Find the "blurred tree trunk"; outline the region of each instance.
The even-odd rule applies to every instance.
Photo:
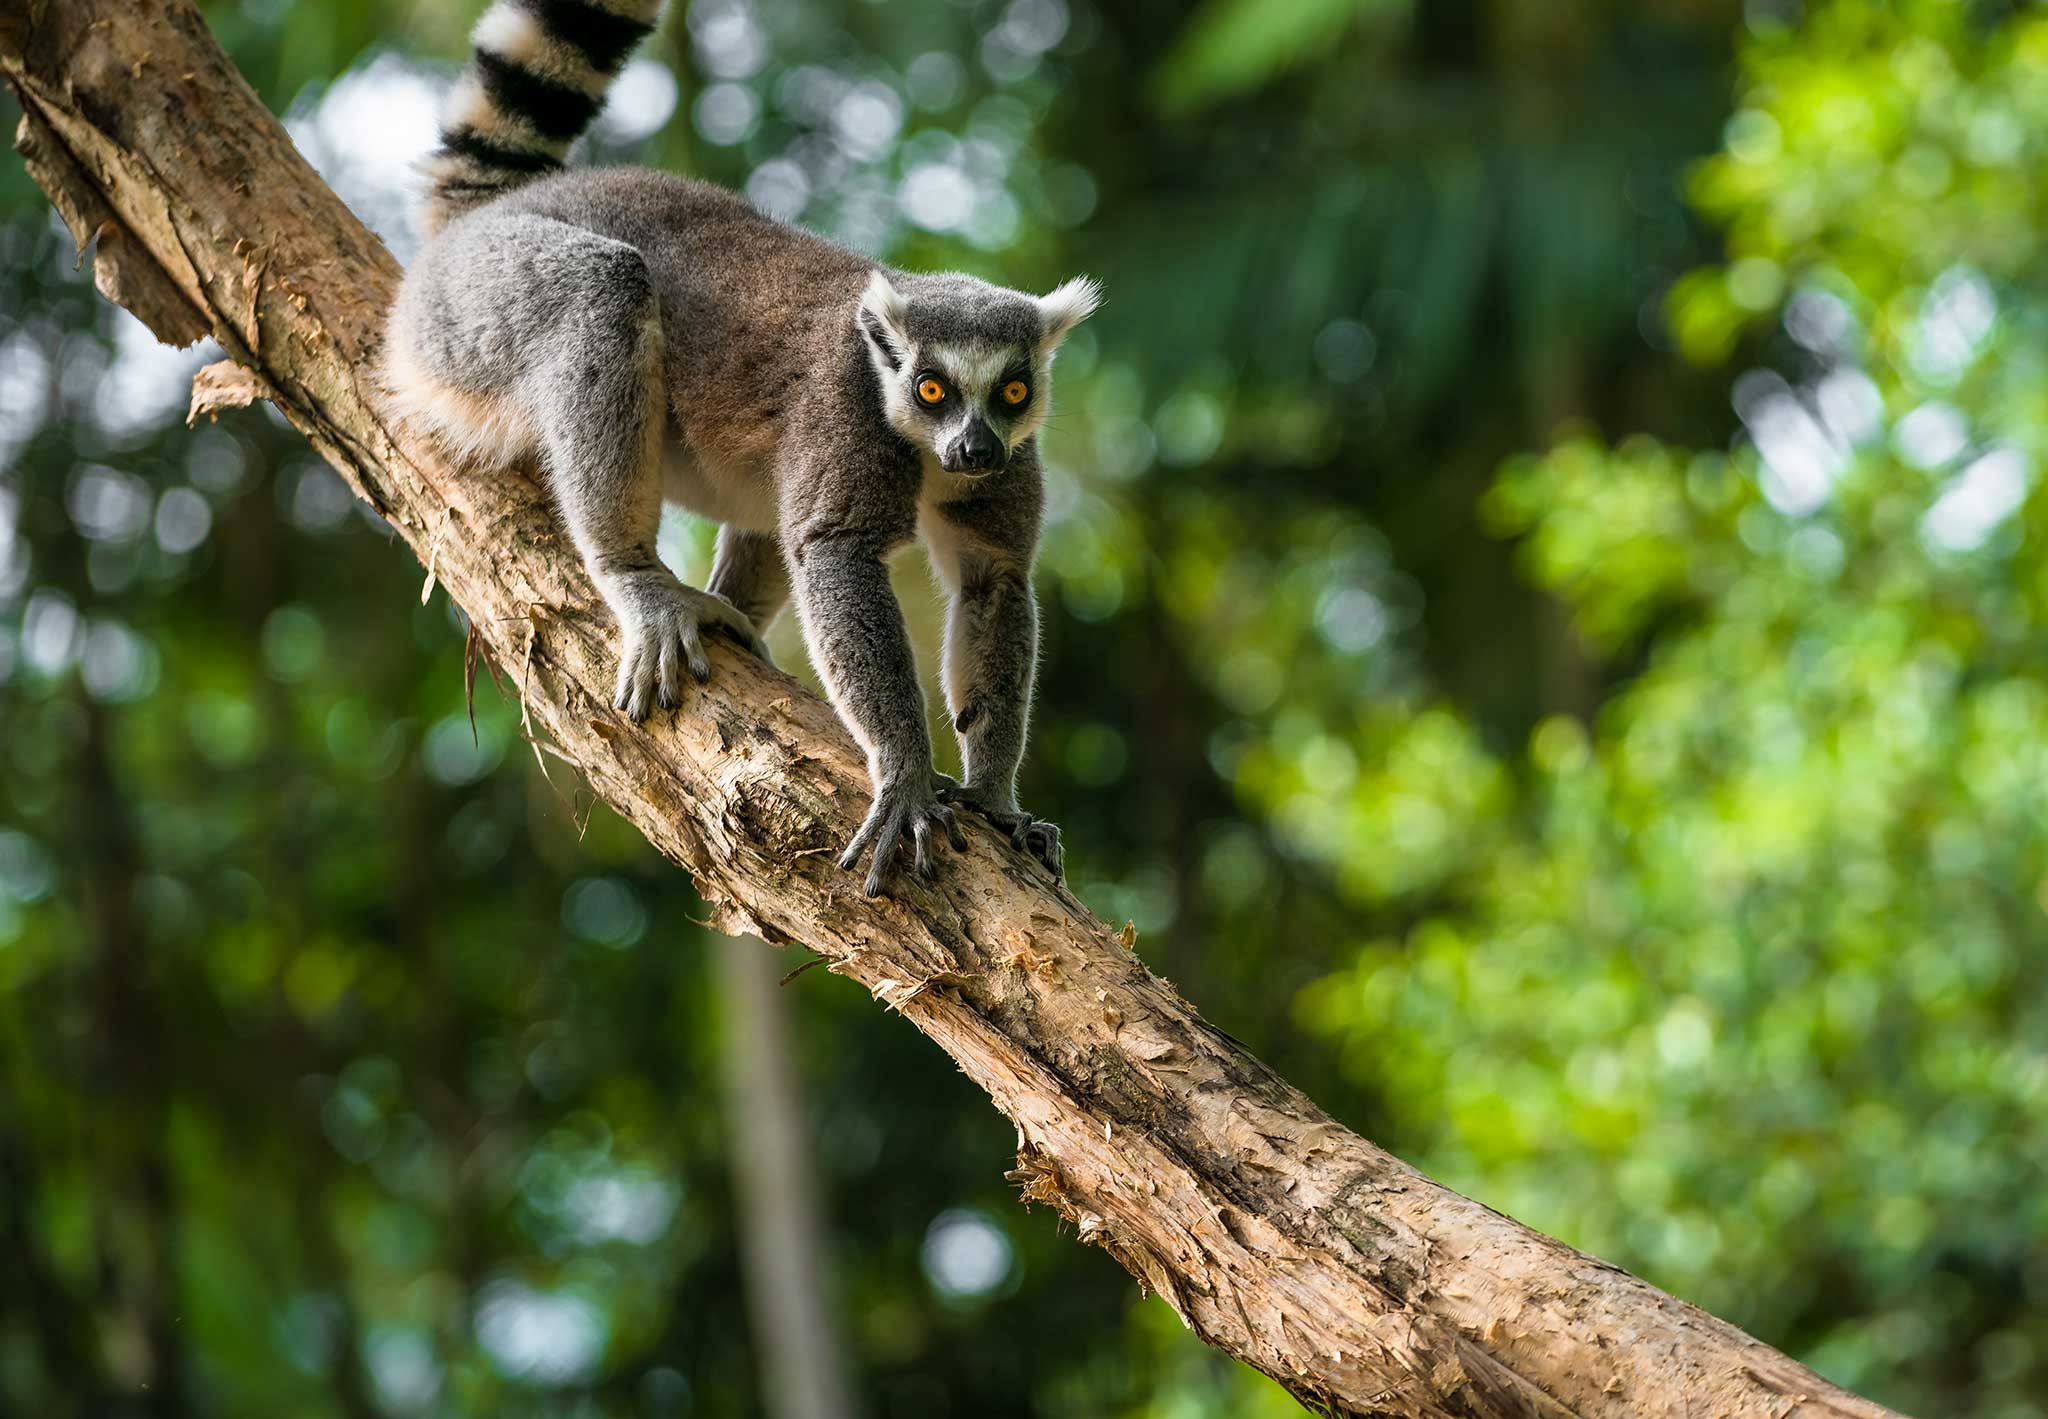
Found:
[[[806,943],[937,1042],[1018,1128],[1017,1182],[1169,1303],[1192,1330],[1327,1413],[1395,1416],[1884,1415],[1729,1325],[1435,1184],[1344,1128],[1200,1016],[1082,904],[978,824],[972,849],[904,897],[870,902],[832,860],[869,801],[861,758],[828,707],[772,668],[721,647],[714,682],[677,715],[634,727],[609,707],[613,628],[532,478],[513,472],[477,476],[387,427],[375,412],[374,359],[397,264],[310,169],[190,8],[176,0],[0,0],[0,64],[26,111],[19,146],[82,244],[95,239],[98,286],[176,344],[212,335],[235,361],[200,376],[195,413],[268,396],[385,519],[460,606],[550,748],[666,855],[691,871],[723,930]]]
[[[755,943],[717,935],[709,942],[718,977],[729,1139],[746,1304],[767,1413],[774,1419],[851,1419],[853,1411],[825,1284],[823,1211],[802,1088],[793,1062],[787,1003],[780,989],[776,959]]]
[[[118,790],[105,711],[89,697],[81,697],[82,741],[76,762],[77,860],[87,864],[81,896],[91,957],[95,1005],[92,1036],[103,1093],[103,1112],[94,1130],[102,1151],[95,1172],[104,1188],[93,1199],[95,1242],[100,1260],[103,1351],[124,1403],[155,1419],[175,1419],[189,1412],[180,1308],[176,1216],[170,1167],[168,1083],[173,1073],[160,1012],[169,1007],[151,989],[135,904],[142,860],[126,804]]]

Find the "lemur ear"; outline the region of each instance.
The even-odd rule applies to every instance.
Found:
[[[1102,303],[1101,285],[1091,277],[1079,276],[1065,282],[1038,300],[1044,331],[1040,343],[1043,350],[1049,352],[1057,348],[1071,330],[1094,311]]]
[[[861,298],[857,317],[862,332],[875,355],[898,369],[908,356],[911,344],[904,329],[905,299],[881,270],[872,273]]]

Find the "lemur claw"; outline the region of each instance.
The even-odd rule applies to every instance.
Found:
[[[998,829],[1008,833],[1013,847],[1030,855],[1052,872],[1056,880],[1063,880],[1063,848],[1058,825],[1018,809],[994,806],[983,802],[976,791],[948,775],[934,772],[934,792],[940,803],[971,808]]]
[[[622,579],[614,589],[613,602],[623,639],[613,705],[636,722],[644,721],[655,706],[671,710],[681,703],[681,676],[685,668],[699,685],[708,683],[712,671],[702,643],[705,631],[720,633],[765,659],[758,635],[746,616],[721,598],[681,584],[664,571]]]
[[[930,877],[934,871],[935,851],[934,829],[943,828],[946,840],[955,851],[964,851],[968,844],[951,808],[941,804],[928,789],[920,795],[913,779],[885,785],[876,795],[868,815],[840,857],[839,866],[854,871],[865,848],[873,846],[870,868],[864,883],[864,894],[872,899],[883,895],[883,884],[907,832],[911,842],[913,868],[919,876]]]

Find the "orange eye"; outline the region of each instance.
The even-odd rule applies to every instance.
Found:
[[[946,395],[946,390],[942,383],[935,378],[928,377],[921,380],[917,386],[917,395],[925,404],[936,404],[942,402]]]
[[[1014,380],[1007,383],[1001,390],[1002,397],[1008,405],[1017,406],[1025,402],[1029,394],[1029,387],[1022,380]]]

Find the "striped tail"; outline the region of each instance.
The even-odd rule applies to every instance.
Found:
[[[638,42],[653,30],[662,0],[496,0],[473,30],[474,55],[450,101],[437,148],[424,165],[431,182],[424,221],[430,235],[457,215],[541,176],[561,170],[572,144],[598,115],[606,89]]]

